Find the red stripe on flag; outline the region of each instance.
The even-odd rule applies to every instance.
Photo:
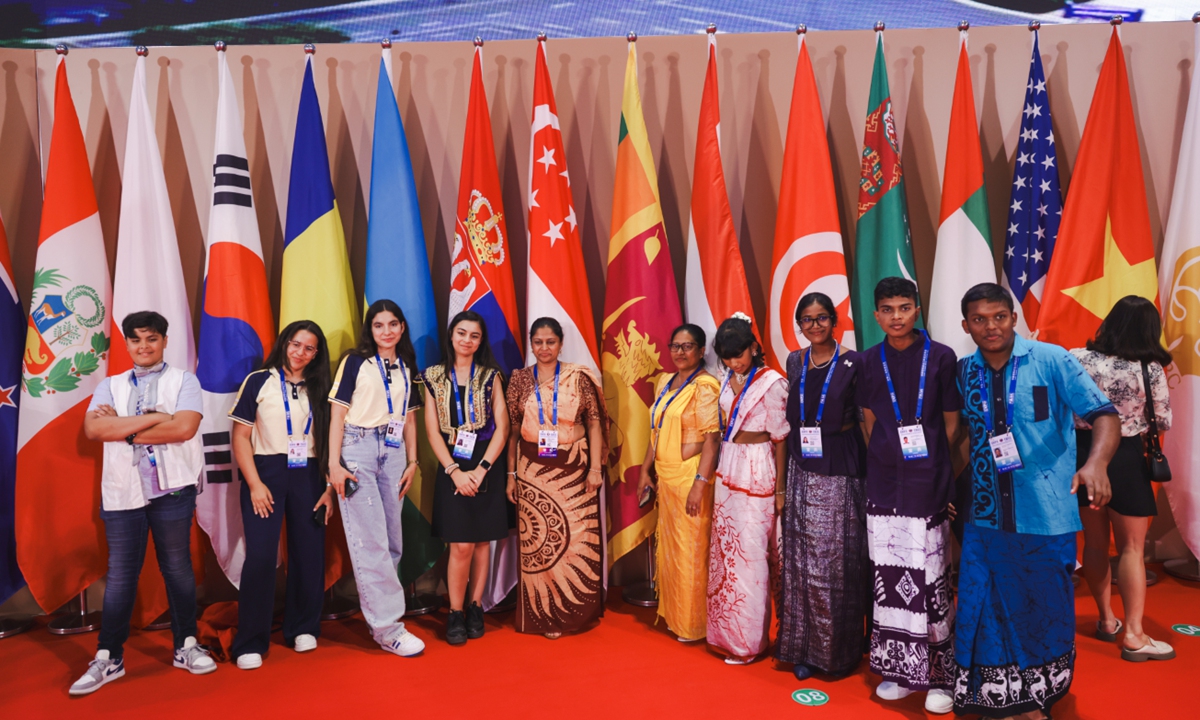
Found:
[[[85,143],[67,80],[65,60],[60,60],[56,71],[54,119],[44,189],[44,201],[39,234],[39,245],[54,234],[98,212],[96,200]]]

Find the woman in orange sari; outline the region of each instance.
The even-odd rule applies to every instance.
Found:
[[[551,639],[582,629],[603,615],[603,545],[600,497],[606,453],[607,421],[600,381],[587,367],[559,361],[563,340],[562,326],[553,318],[539,318],[531,325],[530,342],[537,364],[514,372],[506,391],[512,431],[509,441],[507,494],[518,507],[520,550],[519,602],[515,622],[517,632],[542,634]]]

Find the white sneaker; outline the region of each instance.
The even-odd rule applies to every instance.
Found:
[[[889,700],[898,700],[906,697],[914,691],[902,687],[892,681],[883,681],[876,689],[876,695],[882,699]]]
[[[89,694],[97,690],[102,686],[125,675],[123,659],[110,660],[110,652],[106,650],[98,650],[94,660],[89,663],[88,670],[69,688],[69,695],[78,696]]]
[[[261,654],[255,653],[246,653],[239,656],[236,661],[237,668],[244,670],[250,670],[260,668],[263,662]]]
[[[954,708],[953,697],[949,691],[941,689],[931,689],[926,693],[925,708],[928,712],[935,714],[943,714],[950,713]]]
[[[388,643],[381,645],[382,649],[402,657],[411,657],[419,655],[424,651],[425,646],[424,642],[404,629],[401,629],[399,633],[391,639]]]
[[[294,650],[297,652],[308,652],[317,649],[317,638],[310,634],[301,634],[296,637],[294,641]]]
[[[217,669],[216,664],[206,649],[198,645],[195,636],[188,636],[182,648],[175,650],[174,657],[174,667],[187,670],[193,674],[205,674],[213,672]]]

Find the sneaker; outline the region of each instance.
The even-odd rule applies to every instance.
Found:
[[[242,670],[250,670],[262,667],[262,656],[257,653],[246,653],[239,656],[236,661],[237,667]]]
[[[935,714],[943,714],[950,713],[954,708],[953,697],[949,691],[942,689],[931,689],[926,693],[925,708],[928,712]]]
[[[294,650],[297,652],[308,652],[317,649],[317,640],[315,636],[306,633],[297,636],[294,640]]]
[[[468,638],[468,633],[466,625],[466,619],[463,611],[450,610],[446,631],[446,640],[450,645],[455,646],[465,644]]]
[[[384,650],[402,657],[411,657],[419,655],[424,651],[425,646],[424,642],[404,629],[401,629],[399,633],[389,642],[381,646]],[[461,642],[466,642],[464,638]]]
[[[1141,648],[1133,650],[1123,647],[1121,651],[1122,659],[1133,662],[1143,662],[1149,660],[1167,660],[1175,658],[1176,654],[1172,646],[1164,642],[1147,638],[1148,642]]]
[[[174,657],[174,667],[187,670],[193,674],[205,674],[213,672],[218,668],[207,650],[198,644],[194,636],[189,636],[185,640],[184,647],[175,650]]]
[[[94,660],[89,663],[88,670],[70,687],[69,694],[73,696],[79,696],[89,694],[96,691],[102,686],[125,675],[125,671],[122,658],[111,659],[109,650],[98,650]]]
[[[883,681],[876,689],[876,695],[882,699],[887,700],[896,700],[904,698],[911,694],[914,691],[902,687],[892,681]]]
[[[470,639],[477,639],[482,638],[485,633],[484,612],[479,603],[473,602],[465,611],[467,637]]]

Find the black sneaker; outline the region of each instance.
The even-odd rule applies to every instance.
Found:
[[[466,610],[466,631],[468,639],[479,639],[485,634],[484,613],[479,603],[472,603]]]
[[[446,631],[446,641],[451,645],[461,645],[466,643],[468,636],[465,617],[463,612],[451,610],[449,614]]]

